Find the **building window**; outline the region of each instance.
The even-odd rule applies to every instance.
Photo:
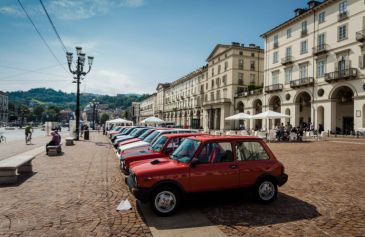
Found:
[[[211,87],[214,88],[214,79],[212,79],[211,83]]]
[[[208,83],[206,83],[206,90],[208,90]]]
[[[325,22],[325,12],[321,12],[319,15],[319,20],[318,18],[319,24],[320,24],[324,22]]]
[[[339,12],[340,14],[348,12],[347,11],[347,1],[344,1],[340,3],[339,6]]]
[[[254,71],[255,69],[255,61],[251,61],[250,63],[250,67],[251,71]]]
[[[301,24],[301,27],[302,31],[307,31],[307,21],[303,21]]]
[[[251,53],[251,57],[255,57],[255,54],[253,53]]]
[[[211,73],[212,76],[214,76],[214,68],[213,66]]]
[[[303,54],[307,53],[307,40],[303,41],[300,43],[300,53]]]
[[[225,53],[225,58],[227,58],[227,53]]]
[[[273,86],[274,84],[278,84],[278,82],[279,72],[272,72],[272,82]]]
[[[239,51],[239,55],[243,56],[241,55],[243,55],[243,51]]]
[[[223,98],[227,98],[227,89],[223,89]]]
[[[243,81],[243,73],[238,73],[238,83],[239,85],[243,85],[244,84]]]
[[[319,50],[320,49],[324,49],[325,41],[325,34],[323,33],[321,34],[319,34],[318,37],[318,43],[317,41],[318,45]]]
[[[218,65],[218,75],[221,71],[221,65]]]
[[[278,39],[278,35],[275,35],[274,38],[274,48],[277,48],[279,45]]]
[[[317,77],[323,77],[325,75],[326,71],[326,59],[322,59],[322,60],[317,61]]]
[[[338,41],[341,41],[347,39],[347,25],[341,25],[343,26],[339,26],[338,29]]]
[[[292,79],[292,68],[289,68],[285,69],[285,84],[289,84]]]
[[[251,85],[255,85],[255,74],[250,74],[250,83]]]
[[[240,70],[243,70],[243,59],[240,59],[239,61],[239,65],[238,65]]]
[[[224,66],[224,70],[227,71],[228,67],[228,62],[225,62]]]
[[[220,85],[220,78],[216,78],[216,84],[218,88]]]
[[[273,54],[273,63],[278,63],[278,59],[279,55],[278,56],[278,51],[275,51]]]
[[[308,70],[308,65],[306,64],[303,64],[299,65],[299,67],[300,79],[307,78],[308,76],[308,72],[307,74]]]
[[[220,98],[220,90],[217,90],[216,95],[216,99],[219,100]]]
[[[211,101],[214,101],[214,92],[211,92]]]
[[[286,55],[287,59],[289,57],[291,57],[292,53],[292,48],[291,47],[287,47],[286,50]]]
[[[287,33],[287,38],[290,38],[292,35],[292,30],[290,27],[288,30],[287,28],[286,35]]]
[[[227,76],[225,75],[224,74],[222,79],[223,85],[226,85],[227,81]]]

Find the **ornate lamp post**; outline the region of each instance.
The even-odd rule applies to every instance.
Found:
[[[76,65],[76,69],[74,70],[71,69],[71,65],[73,61],[73,53],[69,52],[66,53],[67,60],[69,69],[71,73],[75,75],[74,79],[76,79],[75,83],[77,83],[77,88],[76,107],[76,140],[79,140],[79,136],[80,110],[80,83],[81,76],[84,76],[90,72],[94,57],[90,56],[88,56],[88,63],[89,67],[87,72],[84,72],[85,57],[85,53],[82,53],[82,48],[80,47],[76,47],[77,57]]]
[[[92,108],[92,116],[93,126],[93,130],[95,130],[95,124],[97,120],[97,108],[99,104],[100,103],[94,100],[96,99],[93,99],[91,103],[90,101],[90,104]]]

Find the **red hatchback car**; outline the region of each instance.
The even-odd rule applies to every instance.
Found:
[[[120,155],[120,167],[124,174],[129,174],[129,168],[131,163],[134,162],[151,159],[160,158],[167,158],[177,149],[184,139],[184,138],[203,135],[204,134],[186,134],[188,133],[183,134],[165,134],[161,136],[152,144],[148,150],[137,151]]]
[[[133,163],[130,165],[130,174],[126,179],[127,184],[135,197],[143,202],[149,201],[152,209],[157,215],[164,216],[172,215],[177,210],[186,194],[190,193],[212,191],[241,188],[253,188],[255,195],[260,202],[264,203],[268,203],[276,199],[278,190],[277,187],[286,183],[288,179],[288,175],[284,173],[284,168],[283,164],[279,162],[266,144],[262,139],[255,137],[229,136],[198,136],[194,137],[186,138],[178,148],[168,158],[159,158]]]

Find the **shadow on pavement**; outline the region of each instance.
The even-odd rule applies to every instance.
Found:
[[[306,219],[312,219],[321,216],[314,205],[283,193],[278,193],[277,200],[269,204],[260,204],[255,201],[249,191],[245,190],[230,190],[221,192],[211,192],[202,194],[198,194],[188,198],[180,209],[175,215],[168,217],[158,217],[152,212],[148,204],[144,204],[137,202],[137,209],[144,222],[149,226],[159,229],[170,229],[189,228],[216,225],[225,225],[254,226],[263,226],[281,223],[291,222]]]
[[[246,190],[232,190],[218,193],[212,193],[208,196],[205,194],[197,197],[191,206],[201,209],[215,225],[229,225],[252,226],[263,226],[275,224],[315,218],[321,215],[315,206],[309,203],[292,196],[279,192],[278,195],[277,200],[269,204],[261,204],[255,201],[252,194]]]
[[[10,187],[17,187],[21,185],[26,181],[32,177],[37,174],[37,172],[34,172],[30,173],[23,173],[18,175],[18,179],[16,183],[10,184],[0,184],[0,190],[1,188]]]

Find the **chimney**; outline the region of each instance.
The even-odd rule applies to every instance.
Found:
[[[238,42],[232,42],[232,45],[235,46],[240,46],[240,43]]]
[[[295,14],[295,16],[299,16],[300,15],[304,12],[305,12],[305,10],[301,8],[298,8],[294,10]]]
[[[249,44],[250,49],[251,48],[255,48],[256,45],[254,44]]]
[[[321,4],[320,3],[320,2],[314,0],[310,0],[310,2],[309,0],[307,4],[309,9],[311,9]]]
[[[244,44],[241,44],[241,47],[244,47]]]

